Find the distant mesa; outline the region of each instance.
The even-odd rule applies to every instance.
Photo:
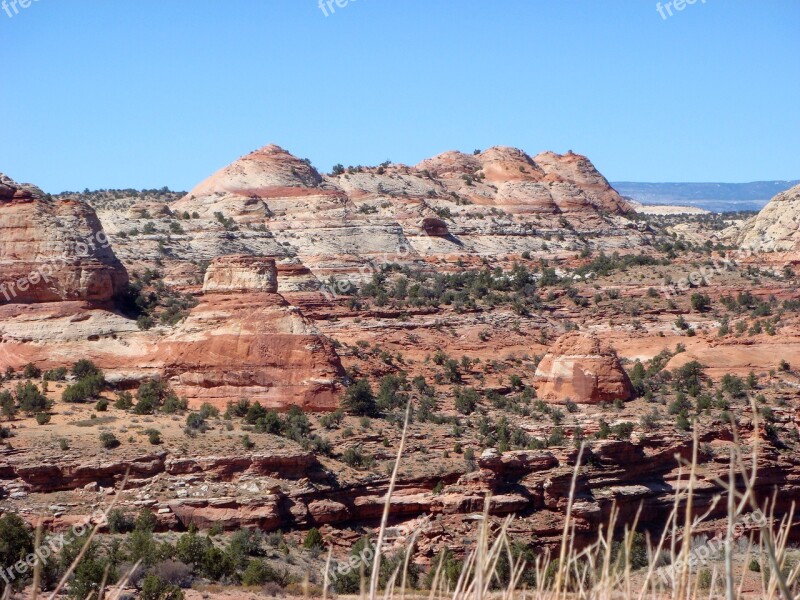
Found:
[[[535,377],[535,383],[539,397],[544,400],[563,403],[569,400],[585,404],[598,404],[604,402],[612,402],[618,399],[626,401],[633,397],[633,389],[628,376],[623,368],[615,351],[593,334],[572,333],[561,336],[538,365]]]

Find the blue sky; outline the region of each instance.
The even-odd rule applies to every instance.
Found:
[[[466,151],[496,145],[518,146],[533,154],[546,149],[585,153],[609,179],[643,181],[741,181],[800,178],[800,1],[789,0],[699,0],[664,20],[650,0],[354,0],[326,17],[315,0],[36,0],[11,18],[0,8],[0,57],[2,64],[0,170],[20,181],[31,181],[51,192],[101,187],[168,187],[187,190],[219,168],[258,147],[274,141],[326,171],[334,164],[376,164],[387,159],[411,164],[450,148]]]

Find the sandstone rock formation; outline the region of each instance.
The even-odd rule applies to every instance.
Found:
[[[538,365],[536,373],[536,385],[539,397],[545,400],[560,402],[571,400],[578,403],[595,404],[620,399],[624,401],[632,397],[631,383],[614,350],[593,335],[573,332],[562,336]]]
[[[759,252],[796,252],[800,250],[800,186],[796,186],[776,196],[761,210],[759,214],[747,222],[736,236],[736,242],[744,249]]]
[[[21,304],[75,300],[106,302],[124,292],[127,288],[128,276],[126,270],[114,254],[94,210],[85,203],[67,200],[51,200],[35,187],[17,184],[4,175],[0,175],[0,281],[4,284],[0,291],[0,304],[15,303]]]
[[[473,155],[450,151],[414,166],[387,164],[377,167],[353,167],[323,176],[307,162],[272,144],[249,154],[220,170],[171,206],[175,215],[198,215],[180,222],[185,233],[170,237],[169,256],[175,260],[209,260],[224,254],[253,254],[300,260],[313,273],[320,287],[331,275],[363,279],[364,267],[395,262],[416,267],[451,255],[499,256],[574,250],[589,241],[599,249],[636,248],[647,236],[625,218],[632,208],[619,196],[586,157],[570,153],[563,155],[544,153],[534,158],[517,149],[498,147]],[[135,262],[146,247],[155,259],[159,236],[137,236],[136,242],[113,237],[120,253]],[[113,234],[138,227],[136,210],[103,212]]]
[[[203,293],[230,293],[253,292],[276,293],[278,289],[278,273],[275,259],[269,258],[243,255],[222,257],[213,261],[206,272],[203,287]]]
[[[283,410],[294,404],[315,411],[335,410],[338,406],[337,380],[344,372],[330,341],[322,337],[301,312],[278,294],[278,272],[273,258],[233,256],[214,259],[207,272],[201,301],[174,333],[158,343],[157,350],[167,376],[175,377],[175,389],[196,403],[209,402],[223,409],[229,403],[245,397],[271,408]]]

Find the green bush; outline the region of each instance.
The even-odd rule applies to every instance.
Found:
[[[36,366],[32,363],[28,363],[23,370],[23,377],[27,379],[37,379],[41,377],[42,373],[41,369]]]
[[[112,509],[107,516],[107,523],[110,534],[121,534],[133,531],[134,525],[133,519],[122,511],[121,509]]]
[[[34,383],[27,381],[24,383],[18,383],[15,392],[16,400],[19,405],[20,410],[30,415],[32,415],[49,409],[49,402],[46,397]]]
[[[324,541],[321,532],[316,528],[310,529],[305,537],[303,544],[304,548],[309,549],[320,549],[324,547]]]
[[[58,368],[46,371],[43,376],[45,381],[64,381],[66,378],[68,372],[66,367],[58,367]]]
[[[85,359],[81,359],[74,364],[71,370],[73,376],[79,380],[89,377],[102,376],[102,372],[90,361]]]
[[[51,420],[51,415],[45,412],[41,412],[36,414],[36,420],[39,426],[48,424]]]
[[[137,402],[134,408],[134,413],[140,415],[151,414],[160,409],[162,412],[171,413],[186,409],[186,402],[180,400],[167,383],[159,380],[152,379],[142,383],[139,388],[136,396]]]
[[[143,580],[141,586],[141,600],[183,600],[185,596],[184,592],[176,585],[170,584],[160,577],[155,575],[147,575]]]
[[[115,408],[121,410],[130,410],[133,406],[133,397],[127,390],[122,392],[118,393],[115,403]]]
[[[120,442],[113,433],[107,432],[102,432],[99,437],[101,444],[104,448],[109,450],[114,449],[120,446]]]
[[[366,379],[362,379],[349,386],[345,392],[342,404],[345,411],[351,414],[359,416],[377,416],[377,407],[375,397],[371,387],[369,383]]]
[[[6,513],[0,520],[0,568],[5,569],[24,559],[33,552],[33,539],[27,526],[21,518],[12,513]],[[5,585],[0,577],[0,590],[5,590]],[[16,582],[22,584],[25,580],[19,580]]]
[[[82,403],[98,396],[102,390],[105,383],[104,378],[102,374],[95,373],[87,375],[74,384],[66,387],[62,395],[62,401],[70,403]]]
[[[472,388],[456,388],[454,392],[455,396],[455,407],[457,411],[465,415],[472,414],[476,409],[478,404],[479,396],[478,392]]]

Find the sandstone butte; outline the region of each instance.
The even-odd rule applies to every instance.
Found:
[[[337,379],[341,377],[341,365],[330,342],[318,334],[310,321],[278,294],[278,269],[273,259],[248,256],[215,258],[196,306],[182,325],[169,331],[139,331],[134,320],[121,314],[112,301],[126,292],[129,275],[112,250],[94,210],[84,202],[46,199],[44,193],[31,186],[21,186],[4,176],[0,188],[0,280],[10,292],[0,305],[0,355],[5,366],[20,366],[33,361],[45,369],[69,363],[75,355],[94,360],[113,381],[124,384],[148,377],[163,377],[174,380],[176,390],[196,402],[209,402],[221,408],[245,396],[279,410],[295,405],[314,410],[333,410],[338,404]],[[289,277],[303,270],[288,268]],[[20,279],[31,284],[20,286]]]
[[[633,395],[631,383],[614,350],[592,334],[569,333],[558,340],[552,347],[549,353],[543,357],[536,370],[536,381],[538,396],[543,399],[563,403],[569,401],[580,403],[598,403],[619,400],[628,401]]]
[[[70,201],[46,199],[41,190],[29,185],[20,185],[0,173],[0,280],[5,286],[0,295],[0,304],[16,303],[21,304],[78,300],[100,303],[108,302],[125,292],[129,275],[112,250],[94,210],[85,203]]]

